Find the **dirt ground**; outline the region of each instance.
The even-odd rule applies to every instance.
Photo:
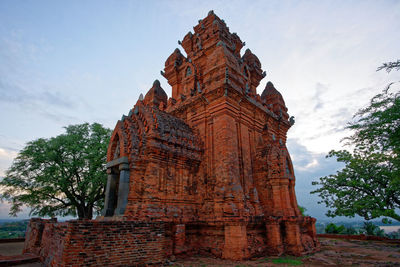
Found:
[[[292,257],[288,256],[274,257],[263,257],[241,262],[224,260],[203,256],[193,256],[181,257],[169,262],[169,266],[190,267],[208,267],[231,266],[235,267],[254,266],[310,266],[400,266],[400,243],[395,244],[376,241],[345,240],[337,239],[320,238],[321,250],[313,254],[301,257]],[[22,253],[23,242],[17,243],[6,243],[0,244],[0,255],[5,256],[16,255]],[[36,267],[43,266],[39,263],[31,263],[17,266],[29,266]]]
[[[203,267],[232,266],[236,267],[253,266],[332,266],[400,266],[400,243],[394,244],[375,241],[342,240],[338,239],[330,239],[320,238],[321,250],[313,254],[301,257],[292,257],[288,256],[274,257],[264,257],[241,262],[224,260],[199,256],[182,257],[178,258],[173,262],[170,262],[170,266],[180,266],[191,267],[199,266]]]

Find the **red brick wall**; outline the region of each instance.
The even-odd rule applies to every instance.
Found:
[[[43,231],[40,237],[35,236],[35,242],[28,241],[32,239],[28,234],[25,246],[25,252],[35,252],[40,255],[41,261],[50,266],[125,266],[153,264],[157,265],[163,262],[167,251],[165,239],[165,224],[161,222],[153,223],[148,223],[128,221],[97,221],[93,220],[81,221],[70,221],[63,223],[47,223],[43,220]]]
[[[47,219],[36,218],[32,218],[29,223],[27,227],[23,253],[28,253],[39,254],[42,240],[42,237],[44,229],[46,223],[55,223],[57,219],[45,220]]]
[[[186,225],[186,236],[185,236],[187,251],[184,253],[192,253],[205,255],[210,254],[216,257],[223,257],[223,253],[226,245],[225,236],[225,227],[223,222],[214,222],[213,225],[197,224],[190,224]],[[249,256],[253,257],[254,256],[265,255],[267,247],[266,240],[266,232],[265,227],[262,222],[260,223],[251,223],[246,226],[247,238],[246,236],[247,242],[246,247],[248,247]]]
[[[384,237],[373,236],[363,235],[365,234],[355,235],[351,235],[333,234],[317,234],[317,237],[322,238],[328,238],[345,239],[364,240],[384,241],[388,241],[394,243],[400,243],[400,239],[392,239]]]
[[[64,250],[65,238],[68,232],[68,222],[62,223],[45,223],[43,233],[41,239],[40,250],[39,255],[42,262],[49,266],[54,266],[58,265],[63,262]]]
[[[216,223],[212,225],[198,224],[190,224],[186,226],[186,243],[188,247],[195,253],[207,255],[208,254],[218,257],[222,257],[224,246],[224,227],[222,223]]]
[[[267,249],[267,238],[266,229],[265,225],[261,223],[256,223],[258,224],[249,224],[247,227],[247,237],[249,252],[252,257],[261,256],[262,256],[266,255]]]

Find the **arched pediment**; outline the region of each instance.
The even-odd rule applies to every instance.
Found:
[[[128,154],[126,150],[127,146],[127,142],[126,137],[124,132],[123,131],[122,121],[118,121],[112,134],[111,137],[107,152],[107,161],[111,161],[120,157],[127,156]]]

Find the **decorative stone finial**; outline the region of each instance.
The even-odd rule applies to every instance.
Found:
[[[289,119],[289,122],[292,127],[295,123],[294,115],[293,117],[292,115]]]
[[[160,82],[157,78],[153,83],[153,87],[160,87]]]
[[[139,101],[143,101],[144,97],[142,93],[139,95]]]
[[[151,89],[147,92],[145,97],[144,100],[144,104],[147,105],[153,105],[159,108],[160,102],[164,102],[165,106],[167,103],[167,95],[160,85],[160,81],[159,80],[155,80]]]
[[[262,93],[261,95],[261,99],[266,101],[267,104],[278,104],[278,103],[283,106],[285,106],[283,98],[280,92],[276,89],[275,88],[272,82],[268,81],[265,88]]]

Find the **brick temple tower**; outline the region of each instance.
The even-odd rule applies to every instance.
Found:
[[[168,98],[159,81],[155,81],[145,97],[141,96],[128,115],[119,120],[112,135],[108,151],[108,177],[104,215],[100,220],[150,222],[161,221],[171,224],[171,254],[193,251],[211,252],[215,256],[232,259],[242,259],[257,255],[268,255],[286,253],[297,255],[315,250],[318,245],[315,228],[315,218],[301,216],[298,208],[294,189],[295,179],[293,167],[286,145],[286,135],[294,120],[289,118],[284,100],[272,83],[268,82],[260,97],[255,90],[265,75],[258,57],[248,49],[241,56],[241,50],[244,44],[236,33],[231,33],[225,22],[210,11],[207,17],[202,20],[179,42],[186,56],[177,48],[167,59],[162,74],[172,88],[172,97]]]
[[[141,96],[129,113],[118,121],[112,135],[107,154],[107,171],[108,175],[104,212],[94,220],[75,220],[64,222],[34,218],[28,226],[23,252],[36,254],[46,266],[117,266],[162,265],[169,256],[185,253],[207,253],[222,258],[238,260],[256,256],[277,255],[284,253],[299,255],[315,251],[319,246],[316,236],[315,218],[301,216],[298,208],[294,189],[295,179],[293,167],[286,145],[286,133],[294,122],[288,115],[284,99],[270,81],[260,95],[255,90],[264,76],[259,59],[248,49],[241,56],[241,50],[244,44],[235,33],[230,33],[224,21],[211,12],[194,27],[194,33],[189,32],[180,43],[185,51],[186,57],[178,48],[169,56],[161,73],[172,87],[172,97],[168,98],[159,81],[155,81],[145,97]]]

